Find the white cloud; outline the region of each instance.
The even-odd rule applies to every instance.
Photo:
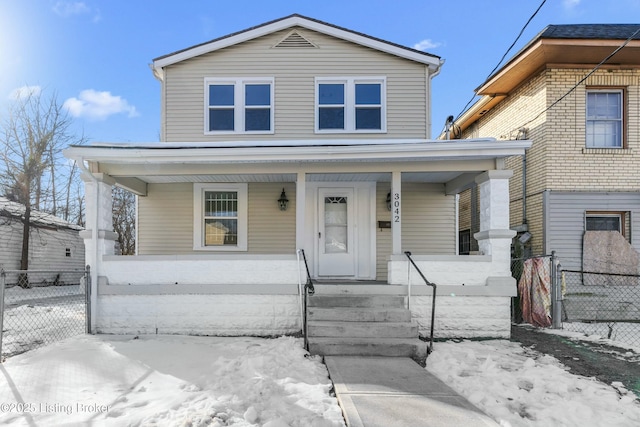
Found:
[[[126,99],[113,95],[107,91],[98,91],[91,89],[80,91],[78,98],[74,97],[67,99],[63,105],[73,117],[84,117],[94,120],[104,120],[108,117],[115,114],[127,114],[129,118],[136,117],[139,115],[135,107],[129,104]]]
[[[37,96],[41,93],[42,89],[40,86],[35,85],[33,86],[23,86],[15,89],[9,94],[8,98],[12,100],[17,100],[29,97],[30,96]]]
[[[426,39],[416,43],[413,47],[414,49],[422,51],[429,49],[435,48],[441,45],[440,43],[434,42],[430,39]]]
[[[582,0],[563,0],[563,5],[565,9],[573,9],[580,5],[581,1]]]
[[[53,11],[60,16],[64,17],[68,17],[74,15],[84,14],[90,12],[90,8],[83,2],[77,2],[59,1],[53,6]]]

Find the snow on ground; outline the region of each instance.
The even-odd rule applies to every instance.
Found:
[[[618,383],[607,385],[596,380],[571,374],[557,359],[523,347],[517,343],[502,340],[437,343],[427,361],[427,369],[505,427],[562,427],[589,427],[593,426],[624,427],[640,426],[640,403],[634,394]]]
[[[0,367],[0,425],[53,425],[68,424],[164,426],[204,426],[325,427],[344,426],[340,408],[331,393],[331,384],[325,367],[318,357],[307,357],[300,339],[285,336],[277,339],[170,336],[115,336],[99,335],[78,337],[9,358]],[[607,385],[592,379],[571,374],[557,359],[506,340],[438,342],[427,362],[427,370],[436,375],[505,427],[589,427],[593,426],[628,427],[640,425],[640,401],[620,384]]]
[[[0,357],[15,355],[39,346],[84,333],[86,327],[85,316],[85,302],[84,289],[79,285],[67,285],[65,286],[37,287],[24,289],[18,286],[5,289],[2,353]]]
[[[614,322],[600,322],[596,323],[574,322],[564,322],[561,329],[542,329],[546,332],[567,336],[578,339],[599,342],[604,342],[613,345],[634,350],[640,354],[640,323]]]
[[[276,339],[167,336],[120,337],[110,336],[81,336],[10,358],[0,368],[0,373],[6,381],[0,381],[0,425],[59,425],[63,423],[77,423],[102,425],[217,426],[224,425],[278,427],[291,426],[332,427],[345,425],[336,398],[330,395],[331,385],[326,369],[318,357],[306,357],[300,339],[285,337]]]
[[[73,336],[83,334],[85,330],[85,303],[76,302],[61,306],[44,306],[22,305],[15,308],[6,310],[3,326],[2,356],[18,354],[36,347],[45,343],[49,343]]]
[[[53,297],[77,295],[84,295],[84,286],[80,285],[64,285],[62,286],[40,286],[29,288],[23,288],[19,286],[15,286],[7,287],[4,292],[5,300],[6,305],[17,303],[24,301]]]

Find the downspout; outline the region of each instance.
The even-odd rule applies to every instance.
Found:
[[[522,216],[523,214],[522,223],[527,225],[527,209],[526,205],[527,189],[527,151],[526,148],[522,157],[522,190],[523,194],[522,195],[523,211]]]
[[[522,157],[522,201],[523,207],[522,216],[522,224],[525,225],[527,224],[527,209],[526,205],[527,193],[527,150],[526,148]],[[520,128],[518,132],[516,139],[519,140],[523,140],[527,138],[528,129],[524,128]]]
[[[100,188],[98,179],[93,175],[86,166],[83,158],[76,162],[83,173],[88,176],[95,183],[95,209],[92,227],[92,238],[94,246],[93,263],[91,270],[91,282],[91,294],[90,306],[91,319],[90,317],[91,332],[94,333],[94,327],[95,305],[94,301],[97,297],[97,290],[98,268],[97,269],[99,248],[98,237],[99,213]],[[88,223],[89,218],[87,218]]]
[[[432,122],[431,97],[432,79],[439,75],[441,71],[442,66],[445,61],[441,58],[438,65],[435,69],[434,72],[429,74],[429,67],[427,67],[428,78],[427,81],[428,88],[427,105],[427,113],[426,139],[430,139],[432,132]]]

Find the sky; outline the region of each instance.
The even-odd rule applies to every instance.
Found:
[[[91,141],[110,142],[152,142],[160,140],[160,85],[148,67],[154,58],[260,24],[296,13],[440,56],[445,62],[441,72],[433,81],[432,107],[433,137],[437,137],[448,115],[458,116],[474,94],[474,89],[483,83],[543,0],[324,0],[320,1],[284,0],[255,1],[187,0],[176,1],[140,0],[0,0],[0,121],[20,93],[35,91],[47,97],[55,96],[74,119],[75,131]],[[640,0],[546,0],[508,55],[507,60],[546,26],[552,24],[597,23],[640,23]]]

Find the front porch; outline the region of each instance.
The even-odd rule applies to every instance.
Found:
[[[497,142],[484,140],[452,143],[415,141],[283,142],[276,144],[253,143],[249,145],[196,144],[186,147],[175,144],[123,147],[74,147],[66,153],[83,165],[86,188],[88,230],[83,231],[92,278],[92,329],[100,333],[179,333],[203,335],[271,335],[297,333],[302,329],[301,295],[308,273],[298,250],[306,251],[311,278],[348,281],[344,284],[327,287],[324,292],[375,294],[393,293],[401,297],[422,334],[430,328],[431,292],[403,255],[408,249],[428,279],[438,284],[439,305],[436,325],[437,337],[509,336],[509,299],[516,291],[509,267],[511,237],[508,215],[508,180],[512,172],[502,169],[504,156],[522,153],[527,141]],[[135,192],[138,196],[138,256],[115,256],[111,212],[111,191],[114,184]],[[457,194],[474,183],[479,187],[481,214],[480,233],[476,233],[482,255],[457,256]],[[204,203],[216,203],[219,197],[232,195],[234,206],[229,219],[218,215],[214,227],[231,232],[232,238],[208,238],[209,224]],[[290,209],[278,209],[274,198],[286,191]],[[354,285],[357,280],[376,280],[384,285]]]
[[[304,262],[294,255],[247,255],[243,257],[221,254],[202,256],[103,256],[103,273],[99,278],[95,296],[94,330],[101,333],[181,334],[204,335],[277,335],[298,333],[302,328],[302,289],[306,279]],[[510,298],[516,294],[512,279],[494,276],[493,257],[484,255],[452,256],[415,255],[414,259],[426,276],[438,284],[435,330],[437,338],[454,337],[508,337],[510,325]],[[432,288],[425,284],[404,256],[392,256],[388,262],[390,275],[395,281],[347,281],[343,280],[321,281],[316,285],[317,295],[352,296],[400,296],[421,336],[428,337],[431,324],[431,308]]]

